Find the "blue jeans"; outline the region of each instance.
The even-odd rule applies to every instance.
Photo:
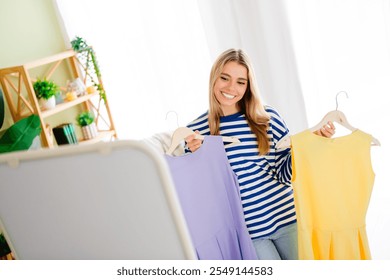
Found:
[[[297,224],[296,222],[292,224],[279,229],[273,234],[265,237],[261,237],[253,240],[253,243],[259,260],[298,260],[297,228]]]

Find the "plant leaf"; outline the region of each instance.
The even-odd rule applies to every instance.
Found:
[[[40,118],[36,115],[30,115],[29,117],[22,119],[15,123],[9,128],[6,131],[0,139],[0,153],[2,153],[29,149],[35,137],[39,135],[41,131]]]

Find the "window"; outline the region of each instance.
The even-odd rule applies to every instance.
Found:
[[[339,91],[347,91],[349,99],[341,94],[338,99],[340,110],[344,112],[352,125],[372,135],[381,141],[382,147],[372,147],[372,161],[374,170],[376,174],[375,184],[367,217],[367,230],[374,259],[388,258],[389,245],[383,233],[390,230],[389,218],[385,216],[383,209],[388,209],[388,202],[390,198],[390,193],[385,175],[387,171],[387,156],[390,152],[385,144],[390,141],[386,128],[390,118],[389,103],[385,101],[390,91],[390,62],[389,1],[347,0],[343,1],[335,0],[301,0],[299,1],[285,1],[287,8],[298,68],[300,80],[305,101],[308,121],[310,127],[318,123],[327,112],[336,108],[335,96]],[[350,133],[339,128],[342,134]]]
[[[178,122],[182,127],[194,118],[206,110],[208,106],[208,78],[211,65],[208,48],[196,0],[183,1],[179,0],[98,1],[88,0],[56,0],[70,42],[76,35],[83,38],[94,47],[101,69],[103,80],[119,139],[141,139],[159,132],[175,129]],[[177,122],[174,114],[166,114],[170,111],[176,111],[178,118]]]

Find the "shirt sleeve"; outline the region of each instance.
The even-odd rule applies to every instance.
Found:
[[[266,110],[269,114],[271,118],[270,121],[270,125],[269,129],[271,130],[272,138],[271,148],[274,152],[275,158],[275,167],[276,175],[279,181],[286,184],[290,184],[291,182],[292,167],[291,160],[291,149],[287,147],[287,148],[276,150],[277,143],[286,137],[289,137],[289,130],[285,122],[278,112],[273,108],[267,106]]]

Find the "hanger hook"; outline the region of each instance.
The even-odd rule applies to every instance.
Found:
[[[165,120],[169,119],[168,118],[168,116],[170,113],[174,113],[176,117],[176,123],[177,127],[181,126],[179,124],[178,117],[178,113],[176,111],[172,110],[170,112],[169,110],[166,114],[166,116]]]
[[[336,110],[338,110],[338,95],[342,93],[345,93],[346,97],[349,98],[348,93],[345,91],[341,91],[337,93],[336,96]]]

